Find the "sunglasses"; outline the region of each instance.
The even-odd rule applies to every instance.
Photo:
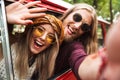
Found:
[[[34,34],[36,36],[40,37],[44,35],[46,30],[41,27],[43,26],[39,27],[34,27],[33,35]],[[55,35],[51,34],[47,34],[46,39],[47,42],[51,44],[55,42]]]
[[[86,23],[82,23],[81,27],[80,27],[82,31],[87,32],[91,30],[91,27]],[[76,22],[78,22],[82,21],[82,17],[79,13],[75,13],[73,16],[73,20]]]

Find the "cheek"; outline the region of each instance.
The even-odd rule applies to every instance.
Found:
[[[65,28],[70,22],[71,24],[71,19],[66,18],[63,22],[63,27]]]
[[[45,45],[45,46],[40,48],[38,51],[38,53],[39,53],[45,50],[51,46],[49,45]]]
[[[64,30],[67,26],[67,23],[65,21],[63,24],[63,25]]]
[[[45,48],[47,48],[52,45],[50,43],[46,43]]]
[[[75,35],[80,36],[85,33],[80,29],[78,33]]]
[[[67,28],[68,27],[64,28],[64,34],[68,33],[67,32]]]
[[[31,47],[34,43],[34,39],[32,35],[31,38],[29,40],[29,45],[28,43],[30,50],[31,48]]]
[[[34,39],[36,38],[32,33],[31,36],[29,39],[29,43],[32,44],[34,43]]]

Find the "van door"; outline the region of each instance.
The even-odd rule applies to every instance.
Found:
[[[4,76],[2,75],[6,76],[6,79],[5,80],[7,79],[8,80],[13,80],[13,75],[12,60],[10,51],[9,40],[8,31],[7,27],[7,23],[5,9],[5,4],[4,0],[0,0],[0,56],[2,56],[0,60],[0,66],[1,64],[1,60],[4,60],[5,62],[5,70],[6,74],[4,74],[0,73],[0,79],[0,80],[4,80],[1,76]],[[2,68],[4,67],[0,67],[0,71]]]

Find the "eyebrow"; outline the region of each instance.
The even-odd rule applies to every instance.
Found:
[[[41,25],[37,26],[40,28],[41,27],[42,29],[47,30],[46,28],[44,28],[44,26]],[[53,33],[52,32],[49,32],[49,34],[53,35],[54,36],[54,32]],[[53,29],[53,28],[51,27]],[[54,31],[54,30],[53,30]]]
[[[49,35],[54,37],[55,36],[54,33],[49,33]]]
[[[45,28],[41,25],[39,25],[38,28],[41,28],[45,30]]]

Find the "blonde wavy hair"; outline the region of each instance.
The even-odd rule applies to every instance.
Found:
[[[25,77],[26,77],[28,71],[29,65],[28,61],[31,56],[30,57],[30,52],[29,47],[28,47],[31,34],[33,30],[32,26],[33,27],[35,27],[42,24],[50,24],[55,32],[56,39],[56,43],[52,44],[46,49],[38,54],[37,55],[35,58],[36,64],[36,69],[34,70],[38,71],[38,76],[39,74],[38,79],[41,80],[46,80],[50,77],[52,76],[55,63],[56,58],[59,50],[59,47],[61,43],[63,40],[64,31],[63,30],[62,22],[58,19],[55,17],[51,15],[49,15],[47,14],[46,16],[33,19],[33,23],[32,25],[28,25],[26,28],[25,32],[22,34],[21,34],[17,44],[16,51],[16,52],[17,57],[16,58],[15,67],[18,72],[20,79],[24,78]]]
[[[82,9],[83,11],[83,9],[87,11],[91,14],[92,18],[92,23],[91,24],[92,30],[89,32],[85,32],[84,34],[77,38],[78,41],[79,39],[80,43],[81,41],[84,46],[85,50],[87,53],[88,54],[95,53],[96,52],[98,48],[96,47],[98,46],[97,41],[97,24],[98,24],[96,11],[95,10],[92,6],[85,3],[78,3],[80,4],[75,4],[72,8],[68,9],[66,13],[65,11],[65,13],[61,18],[62,21],[64,21],[66,17],[70,14],[75,11],[80,10]]]

